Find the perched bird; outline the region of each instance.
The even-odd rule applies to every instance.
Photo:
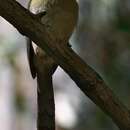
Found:
[[[60,44],[66,44],[67,46],[70,37],[72,34],[75,27],[77,23],[78,17],[78,5],[76,1],[77,0],[30,0],[28,7],[29,10],[33,13],[40,16],[41,22],[45,25],[47,29],[50,33],[50,34],[61,42]],[[35,55],[35,52],[33,47],[32,44],[31,40],[28,39],[27,47],[27,51],[30,68],[32,76],[34,79],[36,76],[36,70],[33,59]],[[44,15],[39,15],[39,14],[43,14]]]

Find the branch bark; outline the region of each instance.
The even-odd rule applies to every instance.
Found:
[[[60,44],[60,41],[50,34],[43,24],[41,24],[40,20],[36,18],[36,16],[32,14],[15,1],[11,0],[0,0],[0,15],[8,21],[15,27],[19,30],[20,33],[27,36],[32,40],[50,56],[64,69],[75,82],[82,91],[96,104],[108,115],[110,116],[120,129],[125,130],[130,130],[130,114],[128,109],[116,98],[111,90],[104,82],[98,74],[89,66],[75,53],[69,48],[64,47],[63,44]]]
[[[55,130],[55,111],[54,94],[52,80],[52,76],[57,67],[56,63],[55,63],[51,57],[50,57],[39,48],[37,46],[37,51],[36,56],[33,57],[34,59],[36,69],[37,73],[37,88],[38,86],[37,93],[37,102],[38,106],[37,123],[37,129],[40,130]]]
[[[37,82],[39,89],[38,87],[37,96],[38,111],[37,116],[37,130],[55,130],[55,110],[54,95],[52,81],[52,76],[49,76],[44,73],[42,73],[38,72],[37,75]]]

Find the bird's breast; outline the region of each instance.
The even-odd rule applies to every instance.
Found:
[[[42,22],[47,28],[49,32],[51,32],[52,35],[58,37],[61,41],[62,39],[69,40],[70,37],[73,32],[74,29],[77,23],[77,19],[78,19],[77,13],[73,12],[65,11],[61,9],[62,10],[58,9],[60,10],[57,9],[56,11],[56,9],[52,11],[48,11],[44,17],[42,18]]]

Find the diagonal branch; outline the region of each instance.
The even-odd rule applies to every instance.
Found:
[[[60,43],[53,35],[52,37],[49,31],[41,24],[39,19],[36,19],[35,15],[32,14],[21,6],[16,1],[10,0],[0,0],[0,15],[8,21],[19,30],[20,33],[27,36],[32,40],[39,46],[59,64],[69,75],[75,82],[82,91],[96,104],[107,114],[108,114],[121,130],[130,130],[130,115],[129,111],[114,95],[110,88],[108,88],[104,82],[96,72],[90,67],[75,53],[69,48],[64,47],[64,46],[58,43]],[[53,44],[53,43],[57,43],[58,44]]]

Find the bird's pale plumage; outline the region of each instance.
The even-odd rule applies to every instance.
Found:
[[[50,33],[54,38],[55,36],[57,40],[61,41],[61,45],[62,43],[65,44],[65,43],[67,44],[71,35],[72,34],[77,22],[78,16],[78,6],[76,0],[31,0],[29,4],[29,9],[32,13],[37,14],[45,11],[46,13],[41,19],[41,21],[46,27]],[[35,67],[31,67],[32,61],[31,56],[27,56],[29,57],[29,61],[31,69]],[[29,48],[28,50],[28,55],[30,55]],[[32,52],[32,48],[30,48],[31,52]],[[33,72],[33,70],[30,71]],[[30,54],[32,55],[32,53]]]

